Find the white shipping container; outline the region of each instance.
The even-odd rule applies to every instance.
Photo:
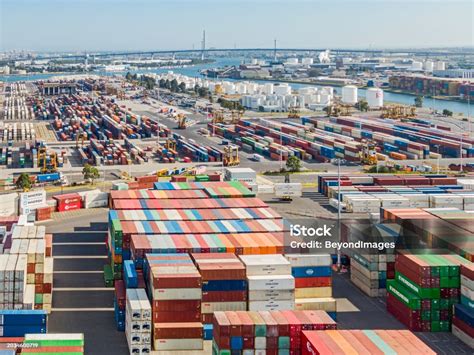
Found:
[[[173,339],[158,339],[154,338],[154,351],[162,351],[185,350],[203,350],[203,339],[199,338],[195,338],[187,339],[189,338]]]
[[[302,184],[300,183],[276,183],[275,185],[274,183],[274,188],[276,197],[301,197],[302,195]]]
[[[270,254],[266,255],[239,255],[239,257],[243,263],[246,267],[246,273],[248,276],[261,275],[291,275],[291,266],[288,260],[285,259],[282,255],[276,254]]]
[[[248,305],[249,311],[261,311],[284,310],[294,310],[295,306],[295,301],[293,300],[278,300],[272,301],[274,300],[262,301],[250,301],[249,299]]]
[[[205,314],[208,313],[212,313],[218,311],[245,311],[246,309],[246,302],[202,302],[201,309],[201,313]]]
[[[202,288],[170,288],[166,289],[153,289],[153,300],[198,300],[202,298]]]
[[[291,290],[295,288],[295,281],[293,276],[289,275],[273,275],[269,276],[266,275],[262,276],[248,276],[248,287],[249,291],[252,290]]]
[[[249,300],[257,301],[276,300],[284,300],[293,299],[295,298],[293,289],[289,290],[249,290],[248,293]]]
[[[332,257],[328,254],[286,254],[285,256],[290,263],[292,267],[299,267],[320,266],[332,266]]]

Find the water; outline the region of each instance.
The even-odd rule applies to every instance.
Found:
[[[192,77],[196,77],[200,76],[200,70],[225,66],[239,65],[243,58],[216,58],[216,60],[212,63],[198,65],[180,68],[164,69],[157,69],[129,71],[133,73],[154,73],[158,74],[170,71]],[[429,107],[439,111],[447,109],[455,113],[461,113],[468,116],[469,107],[467,103],[454,101],[440,100],[435,100],[431,98],[424,98],[424,107]],[[27,75],[0,76],[0,81],[12,82],[13,81],[25,81],[46,80],[56,76],[73,75],[75,74],[31,74]],[[414,105],[415,95],[394,93],[384,91],[384,101],[408,105]],[[121,75],[125,75],[127,71],[123,72],[92,72],[91,74],[107,76]],[[310,86],[323,87],[319,85],[314,85],[291,83],[290,85],[296,89]],[[365,98],[367,89],[358,89],[359,97]],[[341,96],[341,87],[334,87],[335,92]],[[264,81],[254,80],[258,82],[266,82]],[[224,79],[228,81],[233,79]],[[84,75],[82,73],[77,75]]]

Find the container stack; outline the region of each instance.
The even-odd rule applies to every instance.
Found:
[[[306,330],[302,332],[301,355],[328,354],[403,354],[419,354],[433,355],[437,354],[433,351],[414,334],[407,330],[342,330],[314,331]]]
[[[393,279],[395,254],[362,254],[354,252],[352,256],[350,265],[351,271],[351,281],[366,294],[371,297],[383,297],[386,293],[386,285],[387,279]]]
[[[57,211],[59,212],[63,212],[80,209],[82,208],[82,197],[77,193],[69,193],[71,194],[66,194],[53,196],[54,199],[57,200]]]
[[[292,274],[295,279],[295,310],[324,310],[334,319],[336,319],[336,301],[332,296],[332,259],[330,254],[289,254],[284,255],[291,264]]]
[[[279,311],[215,312],[213,320],[214,328],[212,350],[213,355],[228,354],[247,354],[264,355],[301,354],[301,338],[303,330],[317,330],[336,329],[336,322],[323,311]]]
[[[2,310],[0,313],[0,337],[24,337],[28,333],[46,333],[47,329],[47,315],[45,311],[41,310]]]
[[[474,349],[474,268],[473,263],[469,265],[461,265],[460,269],[461,275],[461,289],[460,304],[456,304],[454,307],[454,311],[452,329],[453,334]]]
[[[151,307],[146,293],[144,289],[126,289],[126,303],[125,331],[130,353],[131,354],[151,353],[151,335],[152,313]]]
[[[409,328],[414,331],[438,332],[438,331],[451,331],[452,311],[453,305],[459,302],[460,291],[460,265],[467,264],[466,260],[456,255],[440,254],[413,254],[403,251],[396,255],[395,272],[395,280],[387,280],[387,289],[388,293],[387,304],[388,311]]]
[[[240,255],[239,257],[245,266],[248,284],[248,310],[253,311],[288,310],[293,310],[295,306],[295,279],[291,274],[291,263],[282,255],[274,254],[268,255]]]
[[[201,318],[202,278],[189,255],[185,254],[147,254],[144,273],[148,283],[148,289],[151,293],[153,316],[153,336],[154,350],[160,351],[183,350],[201,350],[203,346],[203,329]]]
[[[202,322],[206,325],[211,325],[212,321],[213,313],[217,311],[245,311],[247,308],[247,284],[245,267],[237,256],[231,253],[206,253],[202,254],[193,254],[191,255],[202,277]]]
[[[126,299],[126,289],[123,280],[117,280],[114,285],[115,289],[114,290],[114,317],[116,325],[118,331],[125,331],[125,324],[126,304],[127,300]]]
[[[46,310],[48,313],[51,311],[52,301],[53,263],[52,252],[51,248],[52,236],[45,234],[45,226],[17,226],[13,229],[11,249],[9,250],[10,256],[18,256],[17,269],[24,258],[27,262],[26,267],[26,279],[25,296],[23,300],[25,307],[33,301],[33,308]],[[32,295],[33,299],[29,299]]]
[[[58,353],[66,355],[72,354],[70,355],[84,354],[84,336],[82,333],[72,334],[57,334],[50,333],[46,334],[26,334],[23,343],[26,346],[22,347],[21,353],[51,354]]]

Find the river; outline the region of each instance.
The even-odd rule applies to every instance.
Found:
[[[243,58],[216,58],[215,62],[211,63],[172,69],[155,69],[130,71],[133,73],[161,73],[171,71],[184,75],[193,77],[200,76],[200,70],[224,66],[239,65]],[[461,113],[465,115],[470,114],[468,104],[463,102],[443,100],[435,100],[431,98],[424,98],[424,106],[440,111],[447,109],[455,113]],[[75,75],[73,73],[69,74],[37,74],[0,76],[0,81],[10,82],[15,81],[25,81],[46,80],[56,76]],[[415,95],[388,92],[384,90],[384,101],[389,102],[398,103],[406,105],[414,105]],[[91,74],[108,76],[119,75],[125,75],[126,72],[105,72],[98,71],[89,73]],[[293,83],[289,84],[296,89],[309,86],[323,87],[319,85],[302,84]],[[366,93],[366,89],[358,89],[359,98],[365,98]],[[336,93],[341,95],[341,87],[334,87]],[[263,82],[265,81],[254,80],[258,82]],[[79,75],[84,75],[84,73],[80,73]],[[232,79],[224,79],[227,80],[234,80]]]

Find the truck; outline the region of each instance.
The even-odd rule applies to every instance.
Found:
[[[38,174],[36,177],[37,182],[40,183],[49,182],[53,182],[57,181],[61,179],[61,176],[59,172],[55,172],[57,173]]]
[[[259,162],[263,161],[263,156],[262,156],[258,154],[253,154],[252,159],[257,162]]]

